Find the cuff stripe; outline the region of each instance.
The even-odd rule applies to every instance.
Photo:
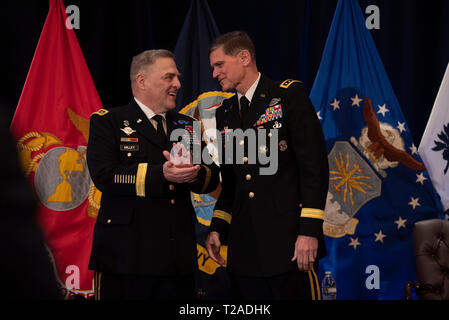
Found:
[[[306,208],[302,208],[301,213],[301,218],[311,218],[324,220],[324,211],[319,209]]]
[[[215,210],[213,216],[214,218],[218,218],[223,220],[227,222],[229,224],[231,223],[232,217],[230,214],[220,210]]]
[[[145,197],[145,183],[146,175],[148,164],[146,163],[140,163],[138,166],[137,172],[136,183],[136,195],[140,197]]]

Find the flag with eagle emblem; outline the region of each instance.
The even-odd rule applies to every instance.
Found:
[[[422,220],[443,217],[441,204],[422,162],[369,30],[365,26],[364,17],[357,0],[340,0],[337,6],[318,73],[310,95],[326,137],[330,170],[330,180],[323,228],[326,236],[327,256],[320,261],[319,274],[322,278],[325,271],[331,271],[336,281],[337,289],[337,299],[403,299],[405,282],[415,279],[412,233],[414,223]]]

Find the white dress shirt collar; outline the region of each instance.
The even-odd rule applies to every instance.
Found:
[[[148,107],[141,102],[136,98],[134,97],[135,100],[138,105],[142,110],[144,112],[148,119],[152,119],[156,114]],[[165,120],[166,116],[166,113],[160,113],[160,114]]]
[[[251,103],[253,97],[259,82],[261,77],[261,73],[259,71],[259,75],[258,77],[251,87],[248,90],[245,94],[245,96],[249,101]],[[237,93],[239,102],[240,104],[240,99],[243,95],[239,93]]]

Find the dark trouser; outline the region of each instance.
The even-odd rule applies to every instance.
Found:
[[[97,272],[95,274],[95,296],[96,300],[195,300],[195,281],[194,274],[179,276],[151,276],[129,275],[124,275],[108,274]]]
[[[314,271],[306,272],[301,272],[297,269],[285,273],[270,277],[243,277],[230,274],[231,287],[233,298],[239,300],[320,300],[320,290],[317,277]]]

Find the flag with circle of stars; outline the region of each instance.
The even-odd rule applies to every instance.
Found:
[[[366,28],[363,14],[357,0],[339,0],[320,66],[310,97],[316,109],[326,138],[330,171],[330,180],[323,228],[326,236],[327,256],[320,261],[319,275],[322,279],[324,271],[331,271],[337,283],[337,299],[403,299],[404,286],[407,281],[415,279],[412,233],[414,222],[442,217],[442,207],[419,155],[370,33]]]

